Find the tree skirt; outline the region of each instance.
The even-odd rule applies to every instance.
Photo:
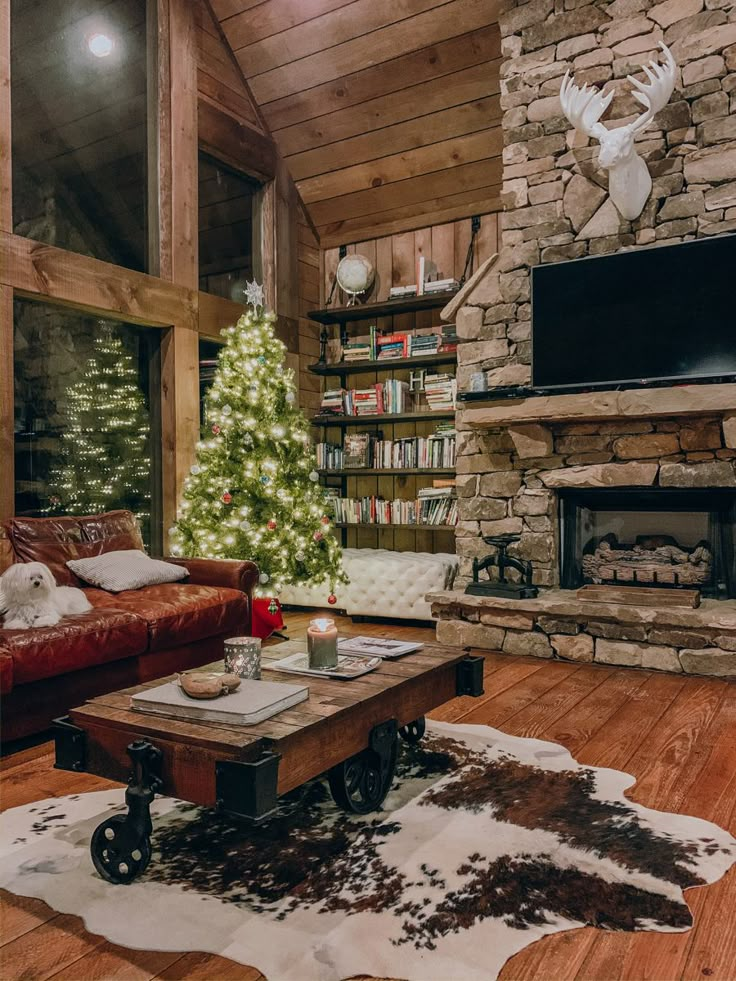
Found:
[[[611,930],[686,931],[693,922],[682,889],[716,881],[736,860],[736,840],[721,828],[699,819],[647,809],[623,798],[635,779],[618,771],[580,766],[559,744],[508,736],[487,726],[431,724],[420,747],[404,747],[396,781],[381,813],[359,818],[345,815],[332,803],[324,782],[314,781],[282,801],[278,818],[255,831],[202,808],[165,798],[155,800],[153,858],[147,872],[131,885],[110,885],[95,874],[87,848],[94,828],[106,817],[123,809],[123,790],[56,798],[6,811],[0,826],[0,886],[18,894],[41,898],[58,911],[82,916],[88,929],[122,946],[152,950],[212,952],[257,968],[274,981],[328,981],[364,973],[423,981],[489,981],[512,955],[544,935],[589,924]]]

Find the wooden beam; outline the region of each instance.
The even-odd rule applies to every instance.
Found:
[[[275,142],[253,127],[218,108],[210,102],[200,98],[198,102],[198,122],[199,144],[202,149],[239,171],[261,180],[272,180],[276,173],[277,153]]]
[[[13,335],[13,308],[12,289],[0,285],[0,458],[2,462],[2,480],[0,480],[0,522],[14,516],[15,510],[14,463],[14,378]]]
[[[198,309],[199,313],[198,330],[200,335],[211,338],[221,340],[221,329],[236,323],[239,318],[246,312],[245,306],[236,302],[207,293],[199,292],[198,297]]]
[[[191,289],[196,289],[198,281],[197,230],[197,190],[198,168],[197,145],[197,98],[194,5],[190,0],[169,0],[170,83],[171,87],[171,191],[172,247],[171,276],[173,282]]]
[[[171,197],[172,176],[171,171],[171,46],[169,32],[169,0],[157,0],[155,12],[149,13],[149,47],[153,50],[155,37],[155,57],[149,58],[149,94],[148,105],[149,147],[153,152],[148,164],[149,174],[149,272],[166,280],[172,280],[172,230]],[[155,81],[152,85],[151,71],[155,68]],[[153,11],[153,4],[149,4],[149,11]],[[151,168],[156,172],[152,177]]]
[[[12,232],[12,165],[10,66],[10,0],[0,0],[0,229]]]
[[[161,346],[162,504],[164,549],[168,550],[168,530],[175,520],[184,480],[193,461],[200,427],[199,418],[199,378],[198,371],[199,357],[198,348],[199,334],[195,331],[175,326],[164,333]]]
[[[20,295],[67,306],[100,316],[114,317],[125,322],[158,327],[176,324],[196,332],[197,320],[197,299],[196,292],[147,275],[6,232],[0,231],[0,284],[11,287]]]
[[[272,180],[261,188],[257,194],[256,205],[256,213],[261,215],[254,227],[253,252],[254,275],[264,287],[266,305],[275,310],[277,301],[276,278],[276,194],[275,181]]]

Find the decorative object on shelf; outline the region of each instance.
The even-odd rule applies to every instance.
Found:
[[[423,392],[425,389],[425,380],[427,373],[426,369],[421,368],[410,372],[409,381],[408,383],[410,392]]]
[[[338,632],[334,622],[331,618],[316,618],[310,621],[307,632],[307,646],[310,669],[333,668],[337,667],[337,648]]]
[[[260,679],[261,675],[261,639],[257,637],[244,636],[231,638],[224,641],[224,666],[227,673],[241,678]]]
[[[339,262],[336,272],[337,283],[340,287],[349,297],[347,306],[357,305],[357,297],[361,294],[367,292],[373,283],[375,276],[375,269],[369,259],[361,254],[356,253],[344,256]]]
[[[233,692],[239,687],[241,680],[236,674],[228,671],[224,673],[216,672],[186,671],[177,675],[179,685],[186,695],[195,699],[209,699]]]
[[[320,345],[319,362],[321,364],[326,364],[326,359],[327,347],[329,340],[329,332],[326,326],[323,326],[320,332],[320,336],[319,341]]]
[[[568,71],[564,77],[560,91],[560,102],[564,114],[577,130],[600,143],[598,162],[600,167],[609,171],[609,194],[619,213],[627,220],[634,220],[640,215],[652,189],[652,181],[646,162],[639,156],[635,146],[635,137],[649,126],[656,114],[668,103],[674,87],[677,68],[670,50],[663,42],[658,42],[664,57],[663,65],[652,61],[642,68],[649,82],[640,81],[630,76],[626,76],[633,88],[632,96],[646,109],[634,121],[624,126],[609,129],[599,121],[614,97],[614,89],[604,96],[597,88],[577,85]]]
[[[472,373],[470,381],[470,392],[484,392],[488,391],[487,376],[484,370]]]
[[[538,588],[532,584],[532,562],[507,555],[507,550],[510,545],[520,540],[520,535],[506,534],[495,536],[483,536],[483,542],[494,547],[498,550],[483,559],[473,558],[473,582],[466,587],[465,593],[475,595],[498,596],[516,599],[535,598],[538,594]],[[480,580],[480,573],[492,567],[498,567],[498,581],[489,580]],[[515,569],[520,576],[520,582],[509,582],[506,577],[506,569]]]

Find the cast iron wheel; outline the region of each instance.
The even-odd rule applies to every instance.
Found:
[[[124,814],[113,816],[99,825],[93,834],[90,845],[91,855],[95,868],[103,878],[115,884],[128,884],[148,867],[151,856],[150,837],[135,832]]]
[[[381,756],[372,749],[367,749],[330,769],[328,776],[330,789],[335,803],[345,811],[360,814],[367,814],[380,808],[391,787],[396,767],[398,751],[398,739],[394,738],[388,757],[382,760]]]
[[[399,733],[406,743],[414,745],[419,743],[425,734],[426,726],[425,717],[423,716],[400,728]]]

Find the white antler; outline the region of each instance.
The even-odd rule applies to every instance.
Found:
[[[626,76],[635,91],[631,94],[645,107],[645,111],[631,124],[632,133],[640,132],[647,127],[655,115],[668,103],[675,84],[676,70],[676,64],[670,50],[664,43],[660,41],[659,45],[664,55],[664,65],[653,61],[641,68],[649,80],[649,84],[630,76]]]
[[[563,80],[560,91],[560,102],[564,113],[574,128],[589,137],[598,138],[606,132],[606,128],[599,120],[610,104],[614,94],[613,90],[605,96],[601,95],[598,89],[584,84],[581,89],[567,71]]]

